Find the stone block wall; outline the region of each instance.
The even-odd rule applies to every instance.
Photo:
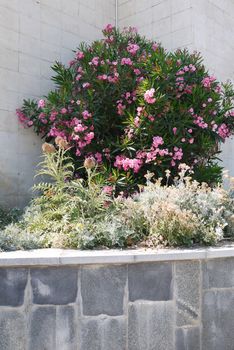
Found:
[[[32,267],[0,267],[0,350],[158,350],[234,350],[234,258],[218,258],[220,259],[150,262],[127,264],[120,264]]]
[[[17,120],[15,111],[22,103],[23,99],[36,98],[46,95],[52,87],[50,78],[53,73],[50,68],[51,64],[57,60],[67,64],[74,54],[72,51],[83,41],[89,42],[101,37],[101,29],[108,23],[115,23],[115,0],[0,0],[0,149],[0,205],[17,206],[23,206],[31,196],[30,188],[34,182],[34,175],[41,151],[41,140],[29,129],[24,130]]]

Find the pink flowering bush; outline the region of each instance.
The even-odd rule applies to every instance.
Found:
[[[186,50],[178,50],[174,53],[168,52],[160,45],[137,34],[134,28],[125,29],[121,32],[110,25],[103,30],[104,38],[89,45],[82,43],[68,67],[56,62],[52,68],[56,74],[53,78],[57,88],[49,93],[47,97],[38,101],[24,101],[23,107],[17,111],[20,122],[25,126],[34,128],[35,132],[50,142],[59,136],[66,142],[77,169],[81,166],[86,158],[93,158],[106,180],[106,185],[120,191],[134,191],[138,185],[145,183],[145,176],[148,170],[157,177],[162,177],[166,169],[170,169],[173,176],[177,174],[180,163],[187,163],[193,170],[193,178],[211,183],[220,181],[221,168],[217,163],[217,156],[219,152],[219,145],[232,135],[234,130],[233,91],[230,83],[222,85],[214,77],[209,75],[202,62],[200,55],[196,53],[191,54]]]

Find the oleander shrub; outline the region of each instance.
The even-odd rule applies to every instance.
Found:
[[[201,184],[191,178],[192,170],[186,164],[180,164],[178,177],[173,179],[170,170],[165,171],[166,184],[162,185],[162,178],[156,179],[155,174],[147,172],[146,177],[146,185],[141,185],[138,192],[127,197],[121,192],[117,197],[113,195],[113,188],[107,184],[104,176],[99,172],[97,161],[92,157],[86,158],[83,169],[87,172],[86,180],[80,177],[74,177],[74,165],[69,153],[61,139],[56,138],[56,144],[60,146],[58,150],[51,144],[43,144],[44,155],[37,174],[46,177],[48,182],[42,182],[34,186],[39,195],[33,199],[18,222],[8,225],[0,234],[0,250],[27,249],[42,247],[79,248],[85,249],[100,248],[119,248],[139,246],[155,247],[166,246],[180,246],[209,245],[214,244],[228,237],[232,238],[234,234],[234,182],[230,188],[230,192],[226,191],[219,186],[212,188],[205,183]]]
[[[32,128],[48,142],[53,142],[57,136],[61,137],[67,145],[76,172],[87,157],[94,157],[102,174],[108,185],[113,187],[118,194],[121,190],[127,193],[134,192],[140,184],[145,184],[145,176],[148,171],[157,177],[162,177],[165,184],[165,170],[170,170],[173,177],[177,174],[180,163],[186,163],[193,171],[192,178],[212,184],[221,181],[221,168],[217,161],[220,144],[234,133],[233,89],[230,83],[220,84],[214,76],[210,76],[203,63],[202,58],[198,53],[189,53],[186,49],[168,53],[162,46],[139,35],[133,27],[120,31],[109,25],[103,30],[104,38],[89,44],[82,43],[76,52],[74,58],[67,67],[57,61],[52,67],[55,74],[52,79],[56,85],[56,89],[48,93],[46,97],[38,101],[24,101],[23,105],[17,112],[20,121],[24,126]],[[86,177],[86,171],[79,170],[79,176]]]

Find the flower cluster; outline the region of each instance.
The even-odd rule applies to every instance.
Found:
[[[162,46],[138,35],[135,28],[126,28],[121,32],[109,24],[103,30],[104,38],[89,45],[82,44],[67,68],[56,62],[52,68],[55,72],[54,81],[58,89],[49,93],[47,98],[37,101],[24,101],[23,107],[17,111],[19,121],[26,127],[33,127],[36,133],[42,135],[48,142],[59,137],[68,145],[70,155],[74,160],[75,167],[79,168],[86,158],[93,157],[99,166],[104,177],[119,190],[134,190],[145,181],[145,174],[149,171],[160,177],[165,169],[170,169],[176,176],[180,162],[185,162],[193,167],[195,179],[210,182],[220,181],[220,167],[216,165],[215,157],[218,150],[217,145],[234,133],[233,90],[231,84],[222,85],[206,71],[199,54],[195,53],[191,54],[186,50],[179,50],[174,53],[166,52]]]

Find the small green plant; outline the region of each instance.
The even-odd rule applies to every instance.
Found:
[[[165,175],[167,184],[162,185],[162,179],[154,179],[154,173],[146,173],[146,186],[140,186],[140,190],[132,196],[126,197],[122,192],[117,197],[113,197],[113,188],[107,185],[96,161],[93,157],[86,158],[83,166],[87,174],[87,180],[80,178],[74,178],[74,166],[65,144],[60,139],[56,139],[57,151],[52,144],[43,144],[44,156],[39,166],[38,175],[45,177],[47,181],[35,185],[34,190],[38,192],[38,196],[33,199],[18,222],[9,224],[0,234],[0,249],[4,250],[21,249],[27,249],[39,247],[62,247],[90,249],[98,247],[112,248],[116,247],[120,248],[142,244],[146,246],[191,246],[195,244],[212,245],[226,237],[234,235],[234,203],[233,188],[228,192],[219,187],[211,188],[206,183],[200,184],[191,178],[192,173],[190,168],[184,164],[180,165],[179,177],[172,179],[169,169]]]
[[[5,227],[11,223],[13,223],[17,221],[22,213],[21,212],[19,209],[15,208],[10,210],[4,209],[1,206],[0,208],[0,230],[4,229]]]

